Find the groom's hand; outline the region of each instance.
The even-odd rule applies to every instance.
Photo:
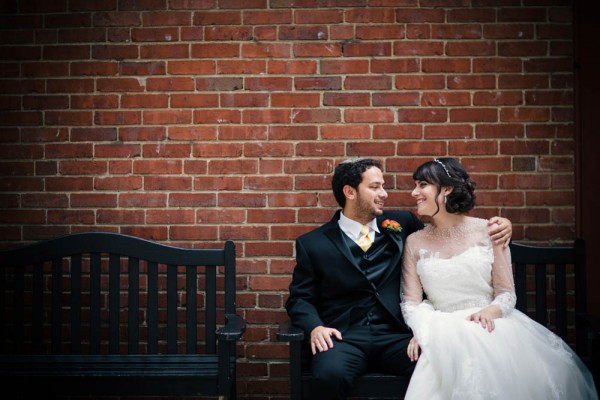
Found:
[[[324,327],[325,326],[318,326],[311,331],[310,340],[311,350],[313,355],[315,355],[317,351],[322,352],[327,350],[333,347],[333,342],[330,336],[335,336],[338,340],[342,340],[342,335],[337,329]]]

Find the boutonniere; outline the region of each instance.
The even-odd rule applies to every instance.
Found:
[[[401,224],[394,220],[387,219],[382,222],[382,227],[387,230],[391,232],[400,232],[402,229]]]

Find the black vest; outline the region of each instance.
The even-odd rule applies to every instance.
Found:
[[[375,295],[376,289],[388,268],[392,267],[389,263],[393,256],[393,251],[398,251],[396,246],[386,235],[379,233],[375,233],[375,240],[366,253],[350,238],[344,234],[343,235],[350,250],[356,262],[371,284],[373,291],[373,295],[368,302],[352,310],[351,324],[357,323],[362,325],[379,324],[393,324],[394,320],[387,311],[377,300]]]

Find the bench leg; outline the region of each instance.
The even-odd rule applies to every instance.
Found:
[[[290,400],[301,400],[302,396],[301,389],[302,391],[301,373],[301,341],[292,341],[289,346],[290,356],[290,387],[291,393]]]

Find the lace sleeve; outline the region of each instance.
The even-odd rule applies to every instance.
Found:
[[[410,236],[406,242],[403,256],[401,294],[401,309],[404,320],[408,325],[412,327],[411,318],[417,308],[421,307],[433,308],[427,300],[423,301],[423,290],[421,282],[416,269],[416,258],[410,244]]]
[[[494,291],[494,299],[492,304],[499,306],[502,312],[503,316],[505,316],[513,310],[516,303],[516,299],[510,252],[509,248],[504,249],[501,245],[497,245],[493,244],[493,248],[494,260],[492,266],[492,283]]]

